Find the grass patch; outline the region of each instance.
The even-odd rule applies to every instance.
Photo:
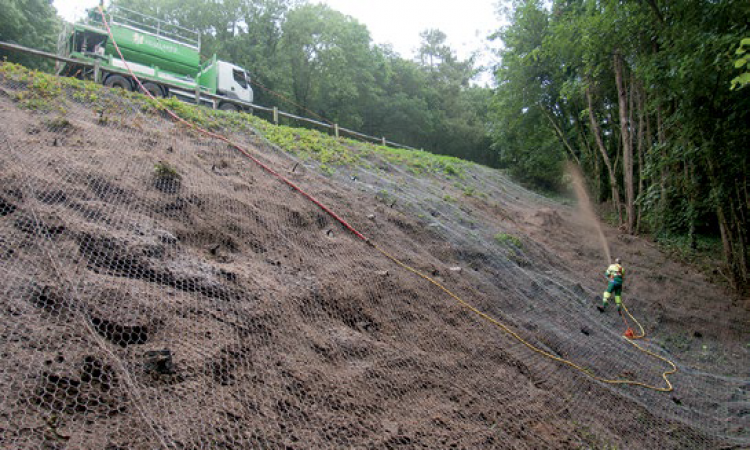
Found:
[[[382,189],[376,193],[376,199],[382,203],[389,206],[389,207],[393,207],[397,202],[397,198],[386,190]]]
[[[331,176],[337,171],[332,167],[326,164],[320,164],[319,169],[323,175],[330,177]]]
[[[688,333],[676,333],[674,334],[670,334],[665,337],[663,341],[663,347],[670,351],[675,352],[685,352],[690,350],[693,340]]]
[[[181,175],[172,166],[165,162],[159,161],[154,167],[154,187],[159,190],[167,194],[175,194],[181,189]]]
[[[72,125],[70,121],[64,117],[56,117],[58,118],[44,120],[43,123],[46,127],[53,131],[61,131],[66,130],[72,128]]]
[[[156,177],[160,179],[173,180],[177,180],[181,179],[181,175],[171,166],[167,163],[161,161],[154,165],[154,173]]]
[[[274,125],[254,117],[254,125],[270,142],[287,151],[295,154],[306,160],[315,160],[328,167],[346,167],[357,166],[361,161],[361,154],[349,146],[345,145],[346,141],[339,140],[332,136],[313,130]]]
[[[471,197],[476,195],[477,193],[476,189],[472,187],[467,187],[463,190],[463,194],[466,196]]]
[[[518,248],[522,248],[523,244],[521,240],[517,237],[506,233],[499,233],[494,236],[495,240],[498,244],[507,246],[508,245],[512,245]]]
[[[412,150],[372,145],[373,152],[379,154],[387,161],[397,165],[405,166],[409,172],[416,175],[429,174],[439,174],[460,179],[463,179],[466,167],[468,162],[455,157],[439,155],[419,150]]]

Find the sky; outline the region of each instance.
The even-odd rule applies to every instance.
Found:
[[[351,16],[367,26],[375,42],[381,44],[390,43],[402,57],[410,58],[420,45],[420,32],[429,29],[439,29],[447,35],[448,44],[464,59],[474,51],[483,49],[487,36],[501,27],[496,14],[495,0],[365,0],[327,0],[322,1],[334,9]]]
[[[496,0],[311,0],[310,3],[326,3],[332,8],[352,17],[367,26],[375,43],[380,44],[388,43],[404,58],[411,59],[420,45],[420,32],[429,29],[439,29],[447,35],[447,43],[463,60],[475,52],[481,52],[477,64],[486,65],[492,63],[490,45],[485,38],[500,27],[501,23],[496,13]],[[98,4],[98,0],[53,0],[59,14],[67,20],[72,21],[83,15],[85,10]]]

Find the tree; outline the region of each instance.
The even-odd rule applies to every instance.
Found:
[[[444,62],[450,62],[455,59],[452,50],[445,43],[448,35],[437,29],[429,29],[420,33],[422,41],[418,51],[418,58],[421,65],[427,67],[434,69]]]
[[[348,127],[361,128],[363,124],[363,113],[358,105],[371,103],[378,90],[375,81],[375,59],[370,47],[371,39],[367,28],[352,18],[344,15],[322,4],[301,6],[291,11],[282,27],[283,35],[280,44],[283,62],[288,69],[286,83],[290,88],[299,113],[311,110],[320,115]]]
[[[10,42],[36,49],[54,52],[61,21],[57,15],[56,10],[48,0],[0,0],[0,41]],[[20,63],[33,68],[51,69],[52,64],[40,58],[0,49],[0,59],[6,58],[10,61]]]
[[[493,146],[498,153],[501,165],[509,169],[520,181],[545,190],[555,190],[559,187],[565,155],[564,148],[559,146],[559,135],[553,126],[553,122],[566,123],[558,115],[562,109],[557,107],[559,85],[552,81],[559,75],[548,57],[543,52],[543,47],[550,34],[549,14],[539,1],[532,0],[516,4],[511,17],[511,24],[496,34],[494,39],[502,39],[505,48],[499,54],[501,61],[496,71],[497,87],[492,109]]]

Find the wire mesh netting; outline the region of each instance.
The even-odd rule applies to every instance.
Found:
[[[29,98],[31,79],[4,74],[0,86],[0,268],[2,354],[0,408],[0,442],[4,448],[45,449],[370,448],[739,448],[750,444],[748,414],[750,382],[745,369],[711,360],[712,371],[685,364],[651,340],[641,345],[678,363],[674,393],[600,383],[579,372],[534,352],[496,326],[458,304],[435,285],[394,264],[345,229],[324,212],[226,144],[200,135],[167,119],[130,96],[98,90],[95,98],[65,86],[56,98]],[[417,171],[370,151],[360,163],[332,174],[319,163],[282,152],[249,125],[226,132],[261,159],[328,204],[380,246],[509,326],[538,348],[580,364],[595,375],[616,379],[635,379],[661,388],[666,365],[625,342],[617,316],[602,316],[590,305],[601,283],[575,273],[573,263],[551,252],[545,240],[520,231],[524,217],[554,239],[576,239],[560,228],[562,206],[517,187],[493,170],[467,164],[464,174],[446,176]],[[718,319],[728,330],[737,325],[729,319]]]

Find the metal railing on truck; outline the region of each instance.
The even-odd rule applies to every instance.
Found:
[[[331,124],[281,111],[276,107],[267,107],[251,103],[207,93],[196,89],[194,93],[195,104],[201,105],[203,98],[211,101],[213,109],[217,109],[220,102],[230,103],[245,108],[269,113],[274,123],[279,125],[279,118],[283,117],[330,130],[338,139],[342,134],[388,146],[413,150],[419,149],[390,141],[383,137],[372,136],[342,127],[337,124]],[[50,53],[6,42],[0,41],[0,48],[76,65],[93,69],[94,82],[101,83],[101,70],[99,61],[94,63],[65,57]],[[186,91],[183,87],[157,80],[151,80],[147,77],[140,77],[146,80],[153,81],[169,88],[181,91]]]
[[[104,12],[111,18],[108,22],[121,25],[174,41],[178,43],[190,46],[200,51],[201,41],[201,36],[200,32],[170,23],[164,20],[149,16],[143,14],[120,6],[114,6]]]

